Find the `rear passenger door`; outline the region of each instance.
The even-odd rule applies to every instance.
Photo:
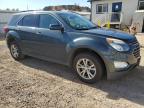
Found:
[[[22,18],[23,19],[19,21],[18,24],[19,28],[19,32],[18,32],[21,38],[21,43],[22,51],[27,54],[36,54],[37,52],[36,48],[37,49],[35,45],[36,44],[35,42],[37,41],[33,41],[36,39],[36,31],[38,16],[34,14],[31,15],[27,15]]]

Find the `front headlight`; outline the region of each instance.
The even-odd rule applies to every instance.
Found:
[[[117,51],[121,51],[121,52],[125,51],[129,51],[129,49],[130,49],[128,44],[121,40],[112,38],[108,38],[106,39],[110,46],[117,50]]]

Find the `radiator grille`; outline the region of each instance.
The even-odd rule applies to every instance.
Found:
[[[140,46],[138,42],[136,41],[135,41],[131,43],[131,47],[132,45],[134,49],[133,50],[133,54],[136,58],[140,57]]]

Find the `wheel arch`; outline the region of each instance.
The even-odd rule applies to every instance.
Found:
[[[19,43],[20,37],[15,31],[9,31],[6,36],[6,40],[8,48],[10,47],[10,43],[14,41],[17,41],[15,42]]]
[[[70,66],[73,66],[73,61],[76,56],[81,53],[91,53],[99,57],[99,58],[103,64],[104,68],[104,75],[107,76],[107,69],[106,64],[102,56],[100,56],[100,54],[94,50],[89,48],[79,48],[75,50],[72,55],[70,61]]]

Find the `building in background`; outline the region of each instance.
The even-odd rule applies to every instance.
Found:
[[[132,25],[137,27],[137,31],[140,32],[144,32],[144,0],[89,0],[90,3],[91,1],[91,9],[92,7],[91,15],[91,19],[94,23],[99,24],[102,26],[104,26],[109,23],[111,24],[111,26],[116,28],[119,27],[131,26]]]
[[[3,32],[3,28],[7,23],[11,17],[12,15],[13,14],[17,12],[18,11],[12,11],[4,10],[0,10],[0,32],[1,34]]]

